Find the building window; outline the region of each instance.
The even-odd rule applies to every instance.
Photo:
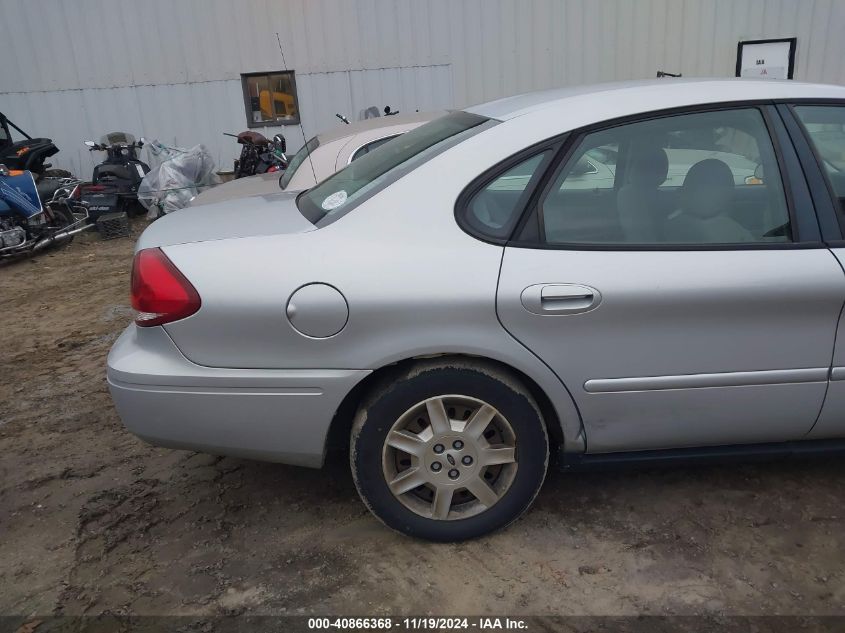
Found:
[[[248,127],[253,127],[298,124],[300,120],[294,71],[281,71],[277,72],[241,74]]]

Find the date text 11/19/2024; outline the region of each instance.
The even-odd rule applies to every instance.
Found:
[[[427,630],[431,631],[454,630],[473,630],[482,632],[504,630],[527,630],[528,626],[524,620],[517,618],[483,617],[470,618],[460,617],[407,617],[403,618],[377,617],[369,618],[365,617],[333,618],[326,617],[322,618],[309,618],[308,625],[309,630],[337,630],[344,631],[367,630],[383,630],[406,631]]]

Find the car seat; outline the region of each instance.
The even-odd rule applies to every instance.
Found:
[[[661,241],[661,230],[665,215],[658,187],[665,181],[668,174],[668,158],[664,149],[655,146],[633,147],[629,165],[629,173],[628,182],[619,189],[617,196],[617,208],[621,228],[626,242],[631,243],[653,243]]]
[[[754,241],[753,235],[729,215],[732,208],[734,197],[734,176],[727,164],[720,160],[711,158],[703,160],[693,165],[687,174],[681,189],[681,208],[670,215],[665,224],[664,234],[669,241],[680,243],[737,243]]]

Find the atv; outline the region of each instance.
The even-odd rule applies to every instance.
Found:
[[[4,164],[9,170],[22,170],[31,172],[37,181],[43,178],[68,178],[72,177],[68,171],[55,169],[50,170],[51,164],[44,161],[60,151],[50,138],[32,138],[25,132],[0,112],[0,164]],[[13,140],[10,128],[15,130],[25,138],[18,141]]]

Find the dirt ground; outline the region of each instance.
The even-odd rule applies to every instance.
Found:
[[[551,473],[532,510],[511,528],[490,537],[459,545],[432,545],[393,534],[365,511],[342,458],[320,471],[150,447],[124,430],[112,406],[103,375],[108,347],[131,319],[127,295],[133,241],[143,225],[138,221],[132,238],[102,242],[95,234],[78,237],[72,245],[0,269],[0,615],[93,614],[449,614],[845,614],[845,462],[837,460],[577,475]]]

